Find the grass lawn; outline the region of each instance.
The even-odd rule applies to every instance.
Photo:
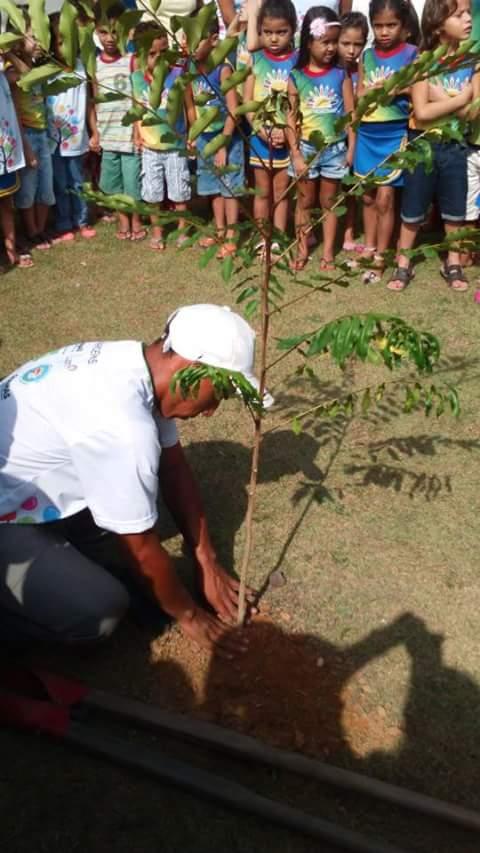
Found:
[[[295,334],[347,312],[371,310],[394,313],[439,336],[443,354],[435,380],[457,385],[463,410],[459,420],[402,414],[399,398],[386,396],[379,408],[355,419],[316,420],[296,438],[284,418],[338,392],[389,377],[371,367],[352,365],[343,373],[321,360],[314,384],[294,375],[298,357],[281,361],[269,384],[278,404],[268,419],[260,477],[252,584],[260,586],[271,571],[280,567],[287,583],[266,591],[264,617],[252,626],[248,661],[226,668],[186,644],[175,629],[158,637],[127,621],[109,643],[94,653],[48,653],[49,666],[84,677],[91,685],[206,716],[287,747],[480,810],[480,682],[478,540],[480,309],[473,301],[474,282],[466,295],[448,290],[433,261],[418,268],[416,279],[403,294],[390,294],[383,285],[364,286],[355,278],[349,287],[307,297],[273,318],[273,336]],[[116,853],[161,853],[221,851],[304,853],[334,849],[234,814],[163,785],[38,738],[2,731],[1,838],[8,853],[102,853],[114,846]],[[146,244],[126,245],[115,240],[112,226],[102,226],[97,240],[37,252],[35,269],[14,271],[0,277],[1,325],[0,376],[34,355],[80,339],[152,339],[161,333],[166,314],[180,304],[207,301],[234,304],[215,262],[199,271],[200,250],[152,252]],[[479,850],[478,837],[294,778],[202,755],[199,761],[264,793],[418,853],[472,853]],[[235,400],[223,405],[215,417],[181,425],[181,437],[201,485],[215,543],[225,564],[232,569],[241,556],[249,461],[250,421]],[[183,572],[186,567],[179,540],[165,524],[166,544]],[[167,744],[164,748],[190,755],[192,750]],[[303,290],[291,284],[291,297]]]

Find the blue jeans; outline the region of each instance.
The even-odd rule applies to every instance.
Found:
[[[78,194],[81,190],[85,180],[83,166],[83,156],[61,156],[57,149],[52,157],[55,198],[56,198],[55,223],[56,230],[61,233],[86,226],[88,222],[88,208],[86,200]]]
[[[25,134],[38,161],[36,168],[26,166],[19,171],[20,187],[15,196],[15,206],[19,209],[29,209],[36,203],[52,206],[55,202],[53,187],[52,162],[47,134],[46,130],[35,129],[26,127]]]

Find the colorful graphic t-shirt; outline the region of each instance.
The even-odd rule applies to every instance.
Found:
[[[56,151],[62,156],[80,156],[87,152],[89,145],[86,119],[87,111],[87,78],[82,63],[78,61],[75,68],[75,74],[83,80],[79,85],[71,88],[57,95],[47,96],[47,112],[49,141],[52,154]]]
[[[0,175],[13,172],[23,167],[25,164],[23,148],[20,130],[14,105],[8,81],[3,71],[0,71]]]
[[[278,57],[266,50],[259,50],[252,54],[252,67],[255,80],[253,98],[254,100],[261,101],[268,97],[274,92],[281,92],[286,94],[289,76],[294,67],[298,56],[297,51],[294,51],[282,57]]]
[[[132,105],[131,98],[132,93],[131,74],[131,56],[127,55],[112,59],[101,53],[97,58],[96,73],[96,79],[98,87],[98,96],[113,91],[124,94],[125,98],[119,100],[97,104],[97,125],[100,137],[100,143],[103,150],[124,153],[134,153],[132,125],[126,127],[122,125],[122,118]]]
[[[192,87],[197,117],[199,118],[211,107],[218,107],[220,111],[216,119],[210,123],[206,131],[209,133],[218,133],[222,131],[228,114],[225,98],[221,91],[221,76],[225,67],[231,67],[229,63],[223,63],[206,76],[200,75],[192,82]],[[197,98],[206,93],[212,94],[214,96],[204,105],[197,103]]]
[[[294,69],[291,73],[290,77],[297,90],[299,98],[298,108],[301,115],[301,139],[308,141],[312,133],[316,131],[321,132],[328,144],[345,138],[345,132],[336,130],[335,125],[339,118],[345,114],[343,95],[343,84],[347,76],[344,69],[337,67],[333,67],[321,71],[315,72],[308,69]]]
[[[381,84],[402,68],[414,61],[418,52],[417,46],[404,43],[391,50],[387,51],[381,51],[374,47],[367,48],[363,55],[362,59],[364,82],[366,87]],[[410,101],[408,95],[399,95],[393,99],[391,103],[384,106],[379,106],[372,112],[366,116],[362,117],[362,122],[376,122],[407,121],[410,108]]]
[[[448,65],[443,72],[433,77],[429,78],[429,82],[434,85],[443,89],[446,95],[452,97],[459,94],[471,81],[472,77],[476,70],[471,67],[460,68],[456,69]],[[440,120],[435,120],[428,122],[420,122],[413,116],[409,126],[419,130],[423,130],[434,127],[446,119],[452,118],[452,115]]]
[[[186,124],[184,112],[180,116],[174,129],[167,124],[166,111],[168,95],[176,79],[183,73],[184,69],[179,66],[174,66],[169,72],[166,77],[159,107],[155,111],[161,122],[152,126],[145,126],[140,122],[140,131],[143,142],[147,148],[155,150],[174,150],[185,146]],[[132,75],[132,85],[134,98],[148,107],[152,76],[138,69]],[[170,137],[174,134],[178,137],[176,141],[162,141],[162,137],[168,134]]]
[[[68,517],[88,507],[99,526],[117,533],[134,533],[151,529],[157,518],[158,473],[161,448],[173,446],[178,440],[175,422],[156,415],[152,382],[141,343],[136,341],[98,342],[72,344],[24,364],[0,383],[0,523],[44,523]]]
[[[19,117],[22,127],[38,130],[43,130],[47,129],[47,116],[45,99],[41,90],[39,87],[33,89],[27,92],[18,87],[18,97]]]

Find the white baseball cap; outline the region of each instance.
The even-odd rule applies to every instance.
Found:
[[[211,304],[196,304],[179,308],[168,317],[163,345],[163,352],[172,350],[182,357],[192,361],[241,373],[254,388],[259,390],[259,381],[253,373],[255,349],[255,332],[243,318],[228,307]],[[265,408],[271,406],[275,400],[269,393],[265,392],[263,403]]]

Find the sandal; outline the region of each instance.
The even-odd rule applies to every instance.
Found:
[[[445,262],[440,269],[440,274],[444,279],[449,287],[456,291],[463,292],[468,289],[468,281],[465,276],[462,266],[459,264],[449,264]],[[457,281],[457,285],[453,284]]]
[[[202,248],[209,248],[215,245],[217,245],[217,239],[211,236],[201,238],[198,242],[198,245]]]
[[[141,229],[132,231],[130,237],[131,240],[135,242],[138,241],[143,241],[147,236],[147,230],[143,228]]]
[[[115,235],[116,238],[121,241],[126,241],[131,239],[131,232],[129,231],[117,231]]]
[[[336,268],[335,264],[333,260],[328,260],[323,257],[320,260],[320,271],[325,272],[334,272]]]
[[[150,241],[150,248],[154,250],[160,251],[162,252],[166,250],[166,245],[165,240],[161,237],[153,237]]]
[[[294,272],[299,272],[303,270],[310,259],[308,255],[307,257],[298,257],[290,261],[289,265],[290,269]]]
[[[402,267],[396,266],[387,285],[387,289],[394,292],[401,292],[409,285],[415,274],[411,264],[407,267]],[[394,286],[395,282],[399,282],[401,286]]]
[[[363,244],[352,241],[345,241],[342,246],[342,250],[346,252],[362,253],[365,249],[365,246]]]
[[[237,248],[234,243],[225,243],[220,249],[216,255],[216,259],[222,260],[228,257],[234,257],[236,254]]]

